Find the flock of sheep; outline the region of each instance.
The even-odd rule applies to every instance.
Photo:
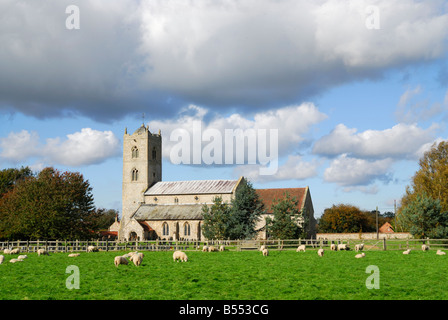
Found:
[[[136,266],[140,266],[142,262],[144,255],[143,253],[135,251],[114,258],[114,264],[117,268],[120,265],[128,265],[130,261]],[[188,258],[185,252],[176,250],[173,254],[173,261],[187,262]],[[330,244],[330,251],[337,251],[350,250],[349,246],[346,244]],[[225,247],[221,245],[218,249],[212,245],[210,246],[204,245],[202,249],[203,252],[225,251]],[[19,255],[18,257],[9,260],[10,263],[23,262],[27,257],[27,255]],[[4,249],[3,253],[11,255],[20,253],[20,248],[13,249]],[[259,249],[262,253],[263,256],[269,256],[269,249],[263,244]],[[37,252],[38,256],[45,255],[49,255],[49,252],[45,249],[38,249]],[[358,244],[354,246],[356,252],[362,251],[364,248],[364,244]],[[296,252],[306,252],[306,246],[304,245],[297,246]],[[89,246],[86,252],[95,252],[100,251],[94,246]],[[355,258],[361,258],[365,257],[365,252],[355,254]],[[324,253],[324,249],[320,248],[317,252],[318,256],[323,257]],[[436,255],[446,255],[446,252],[437,249]],[[429,249],[428,245],[422,244],[422,251],[428,251]],[[67,256],[70,257],[76,257],[80,255],[80,253],[72,253]],[[0,254],[0,264],[2,264],[4,260],[4,256]],[[407,249],[403,254],[410,254],[411,249]]]

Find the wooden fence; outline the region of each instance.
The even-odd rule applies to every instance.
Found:
[[[76,240],[68,241],[57,240],[51,241],[40,240],[36,241],[8,241],[0,242],[0,249],[20,248],[21,252],[35,252],[39,249],[43,248],[50,252],[80,252],[87,251],[88,246],[93,246],[102,251],[165,251],[174,250],[197,251],[202,250],[204,245],[213,245],[217,248],[222,245],[228,250],[233,251],[256,250],[262,245],[266,246],[269,250],[294,250],[300,245],[306,245],[307,249],[320,249],[318,248],[330,249],[331,243],[338,244],[343,243],[348,245],[353,250],[356,244],[364,243],[364,251],[375,250],[392,250],[421,249],[422,244],[426,244],[431,249],[448,249],[448,239],[397,239],[363,240],[342,240],[304,239],[293,239],[289,240],[253,240],[211,241],[140,241],[128,242],[91,240],[87,241]]]

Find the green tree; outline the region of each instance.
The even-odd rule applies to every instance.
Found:
[[[29,167],[22,167],[19,169],[13,168],[5,169],[0,171],[0,198],[9,191],[13,189],[14,185],[19,181],[28,177],[32,177],[34,175]]]
[[[225,238],[234,239],[249,239],[254,237],[258,230],[256,230],[256,225],[263,213],[265,213],[264,204],[259,198],[258,194],[250,182],[244,179],[241,183],[240,187],[237,190],[234,197],[231,202],[231,208],[229,212],[227,233]]]
[[[347,204],[341,204],[337,205],[334,205],[330,208],[326,208],[319,221],[319,232],[334,233],[345,233],[368,232],[376,230],[376,224],[375,211],[369,212],[364,212],[355,206]]]
[[[298,208],[298,201],[295,197],[291,197],[287,191],[282,199],[276,199],[271,208],[273,212],[273,218],[267,217],[266,220],[266,228],[271,238],[278,239],[297,239],[303,232],[306,226],[300,226],[301,221],[303,218],[301,213]]]
[[[413,236],[417,238],[446,238],[448,235],[448,212],[443,212],[439,198],[435,200],[425,194],[417,195],[402,211],[402,221]]]
[[[213,239],[222,240],[228,238],[229,218],[230,214],[230,207],[228,203],[223,202],[222,197],[215,197],[212,206],[203,205],[202,209],[203,221],[202,231],[204,235],[207,239]]]
[[[91,217],[95,209],[93,203],[92,189],[88,181],[84,180],[83,176],[78,173],[66,172],[62,173],[52,168],[45,168],[36,176],[21,180],[15,185],[13,189],[6,193],[0,201],[0,237],[11,239],[84,239],[92,236],[92,229],[94,225]]]

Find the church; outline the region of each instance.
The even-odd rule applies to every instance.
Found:
[[[161,132],[151,133],[148,126],[143,125],[130,135],[125,128],[123,139],[122,217],[120,221],[116,220],[109,228],[109,233],[116,234],[119,241],[146,240],[206,240],[201,232],[202,220],[202,208],[204,204],[209,205],[213,204],[213,199],[218,196],[222,198],[224,202],[230,202],[244,179],[243,176],[236,180],[207,180],[185,181],[162,181],[162,139]],[[314,218],[314,211],[309,188],[305,188],[257,189],[260,199],[264,202],[267,213],[258,221],[257,229],[261,230],[258,234],[257,239],[266,239],[268,235],[264,227],[266,217],[272,216],[271,206],[274,200],[284,196],[286,191],[298,200],[298,209],[306,214],[308,218],[307,231],[308,237],[316,237],[316,222]]]

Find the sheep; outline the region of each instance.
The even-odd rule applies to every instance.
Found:
[[[345,244],[338,244],[337,249],[340,250],[349,250],[349,247]]]
[[[268,256],[269,254],[269,252],[267,248],[265,248],[265,250],[264,248],[262,252],[263,256]]]
[[[131,258],[131,260],[134,264],[136,266],[140,266],[140,263],[141,265],[143,259],[142,255],[138,254],[134,254]]]
[[[69,257],[76,257],[80,256],[80,253],[72,253],[67,256]]]
[[[128,261],[125,257],[121,256],[116,256],[114,259],[114,264],[117,268],[118,266],[118,265],[122,264],[124,265],[128,265]]]
[[[12,259],[8,262],[13,263],[20,262],[23,260],[13,259]]]
[[[226,249],[225,248],[222,244],[219,248],[219,251],[222,252]]]
[[[306,246],[304,245],[300,245],[296,250],[296,252],[300,252],[301,251],[305,252],[306,248]]]
[[[14,248],[16,249],[12,249],[10,252],[10,254],[19,254],[20,252],[20,248]]]
[[[324,249],[319,249],[317,253],[318,253],[318,256],[323,257],[324,253]]]
[[[2,255],[0,255],[0,266],[2,264],[4,260],[4,256]]]
[[[27,258],[27,255],[21,255],[16,258],[21,261],[22,261]]]
[[[96,252],[99,250],[94,246],[88,246],[87,248],[87,252]]]
[[[408,249],[402,253],[408,255],[411,251],[411,249]]]
[[[208,252],[208,246],[204,245],[202,251],[204,252]]]
[[[266,250],[266,246],[264,245],[262,245],[259,250],[262,252],[265,248]]]
[[[215,247],[213,246],[209,246],[208,249],[209,252],[212,252],[217,251]]]
[[[422,251],[426,251],[430,249],[429,248],[427,245],[423,244],[422,247]]]
[[[446,255],[446,252],[445,252],[441,250],[437,250],[436,254],[439,255]]]
[[[363,250],[364,244],[358,244],[356,245],[355,246],[355,250],[356,252],[361,251]]]
[[[337,251],[337,248],[335,244],[331,244],[330,248],[332,252],[333,251]]]
[[[184,252],[180,251],[175,251],[173,254],[173,261],[178,261],[180,260],[182,262],[186,262],[188,261],[188,257],[187,256]]]
[[[3,253],[6,254],[12,254],[10,252],[12,251],[9,249],[4,249]]]
[[[363,253],[355,255],[355,258],[361,258],[365,257],[365,253],[363,251]]]
[[[45,249],[39,249],[37,250],[38,256],[43,255],[49,255],[48,251]]]

